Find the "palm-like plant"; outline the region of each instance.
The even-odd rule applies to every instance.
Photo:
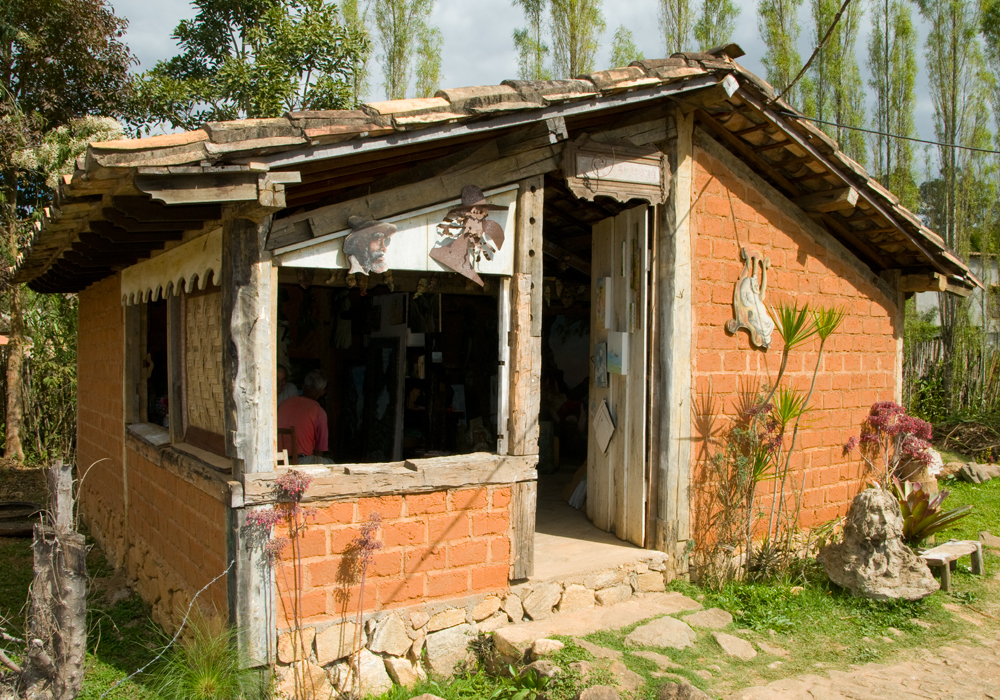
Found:
[[[893,478],[892,491],[898,501],[903,519],[903,541],[912,546],[917,546],[931,536],[943,530],[968,515],[972,505],[966,505],[944,512],[941,507],[950,492],[942,491],[932,497],[918,482],[900,482],[898,478]]]

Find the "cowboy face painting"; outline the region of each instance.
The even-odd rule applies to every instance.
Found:
[[[396,225],[372,220],[367,220],[362,217],[353,216],[348,219],[348,224],[352,227],[352,231],[345,240],[343,250],[350,264],[349,274],[360,272],[366,275],[372,272],[379,274],[384,273],[388,270],[388,263],[386,259],[386,252],[392,236],[396,231]]]
[[[438,233],[455,238],[449,244],[431,250],[430,256],[437,261],[482,286],[483,282],[474,268],[474,263],[484,257],[488,260],[493,260],[495,253],[503,246],[504,234],[502,226],[488,218],[490,210],[504,210],[508,207],[494,205],[487,202],[481,189],[473,185],[466,185],[462,191],[462,206],[450,210],[442,222],[437,225]]]

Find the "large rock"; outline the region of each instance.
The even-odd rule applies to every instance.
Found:
[[[685,680],[681,683],[667,683],[659,689],[657,700],[711,700],[711,697]]]
[[[685,622],[694,627],[710,629],[723,629],[733,622],[733,618],[731,614],[724,610],[717,608],[713,608],[697,612],[684,618]]]
[[[541,620],[550,616],[554,607],[558,604],[562,596],[562,586],[557,582],[539,583],[523,601],[524,610],[532,620]]]
[[[683,649],[692,645],[696,638],[696,634],[692,628],[684,622],[670,617],[663,617],[638,627],[625,638],[626,642],[634,646],[661,647]]]
[[[577,700],[620,700],[620,696],[617,690],[610,686],[600,685],[596,685],[581,691],[577,696]]]
[[[935,592],[940,587],[925,562],[918,558],[902,541],[903,521],[897,501],[889,492],[879,489],[866,489],[854,498],[846,519],[843,542],[825,547],[817,557],[831,581],[851,591],[856,595],[878,600],[895,599],[919,600]]]
[[[996,475],[992,465],[978,464],[974,462],[964,463],[958,473],[958,478],[971,483],[980,484],[989,481],[992,477]]]
[[[393,612],[377,624],[369,649],[377,653],[385,653],[395,656],[402,656],[410,649],[413,640],[408,636],[402,619]]]
[[[405,687],[411,687],[422,681],[426,680],[426,675],[419,663],[417,663],[408,658],[388,657],[385,661],[386,668],[393,681],[398,685]]]
[[[359,626],[352,622],[347,623],[335,624],[316,634],[315,639],[316,658],[320,666],[325,666],[332,662],[350,655],[360,648],[359,640]],[[360,635],[362,641],[364,635]]]
[[[983,546],[995,549],[1000,549],[1000,537],[994,535],[987,531],[981,531],[979,535],[979,539]]]
[[[309,657],[315,636],[315,628],[311,627],[307,627],[302,630],[302,637],[299,636],[299,632],[295,631],[278,636],[278,660],[284,664],[289,664]],[[303,657],[303,647],[305,651]]]
[[[471,636],[475,634],[478,629],[473,625],[463,624],[438,632],[428,634],[426,640],[426,655],[428,664],[432,673],[440,677],[449,677],[453,675],[458,665],[466,660],[469,654],[468,645]]]
[[[578,584],[571,584],[566,587],[558,605],[559,612],[572,612],[594,607],[595,603],[595,595],[594,591]]]
[[[633,592],[631,586],[627,584],[620,584],[615,586],[597,590],[595,593],[597,604],[601,606],[611,606],[625,601],[631,597]]]
[[[394,687],[387,671],[384,659],[380,656],[366,649],[362,649],[359,655],[360,694],[364,697],[380,695]],[[328,697],[324,695],[319,697]]]
[[[426,628],[427,632],[434,632],[464,624],[466,621],[466,610],[457,608],[451,608],[432,616],[427,624]]]
[[[738,658],[744,661],[749,661],[757,656],[757,652],[749,642],[743,639],[721,632],[714,632],[713,635],[718,644],[726,654],[732,657]]]

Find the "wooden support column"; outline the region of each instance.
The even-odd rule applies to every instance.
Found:
[[[276,365],[272,322],[274,287],[270,254],[263,249],[270,226],[270,216],[247,218],[236,211],[226,210],[223,221],[222,274],[223,371],[225,438],[227,454],[232,458],[234,483],[242,485],[244,475],[272,471],[274,463],[275,415],[274,377]],[[264,665],[273,660],[276,622],[270,595],[273,590],[269,576],[262,574],[270,568],[261,566],[260,551],[249,547],[242,534],[248,512],[239,499],[234,499],[228,510],[227,562],[232,566],[228,578],[230,622],[237,626],[239,647],[255,665]]]
[[[182,308],[183,299],[179,290],[168,290],[166,294],[167,310],[168,372],[168,409],[170,440],[172,444],[182,442],[184,437],[183,414],[184,391],[183,372],[184,342]]]
[[[668,202],[658,207],[654,248],[656,297],[654,325],[656,330],[652,345],[652,361],[655,366],[651,405],[658,407],[651,425],[653,448],[649,457],[657,491],[650,494],[650,505],[656,508],[652,536],[655,548],[669,554],[674,576],[687,572],[686,543],[690,536],[690,468],[692,345],[692,242],[691,217],[693,115],[678,108],[675,112],[676,136],[666,143],[667,162],[672,174]]]

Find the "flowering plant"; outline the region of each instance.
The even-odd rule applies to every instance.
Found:
[[[932,465],[935,460],[935,452],[931,449],[932,428],[930,424],[918,418],[908,415],[903,407],[890,400],[874,403],[862,425],[860,439],[852,436],[844,446],[844,456],[848,455],[857,450],[865,464],[867,470],[881,488],[890,489],[894,477],[905,480],[921,468]]]

